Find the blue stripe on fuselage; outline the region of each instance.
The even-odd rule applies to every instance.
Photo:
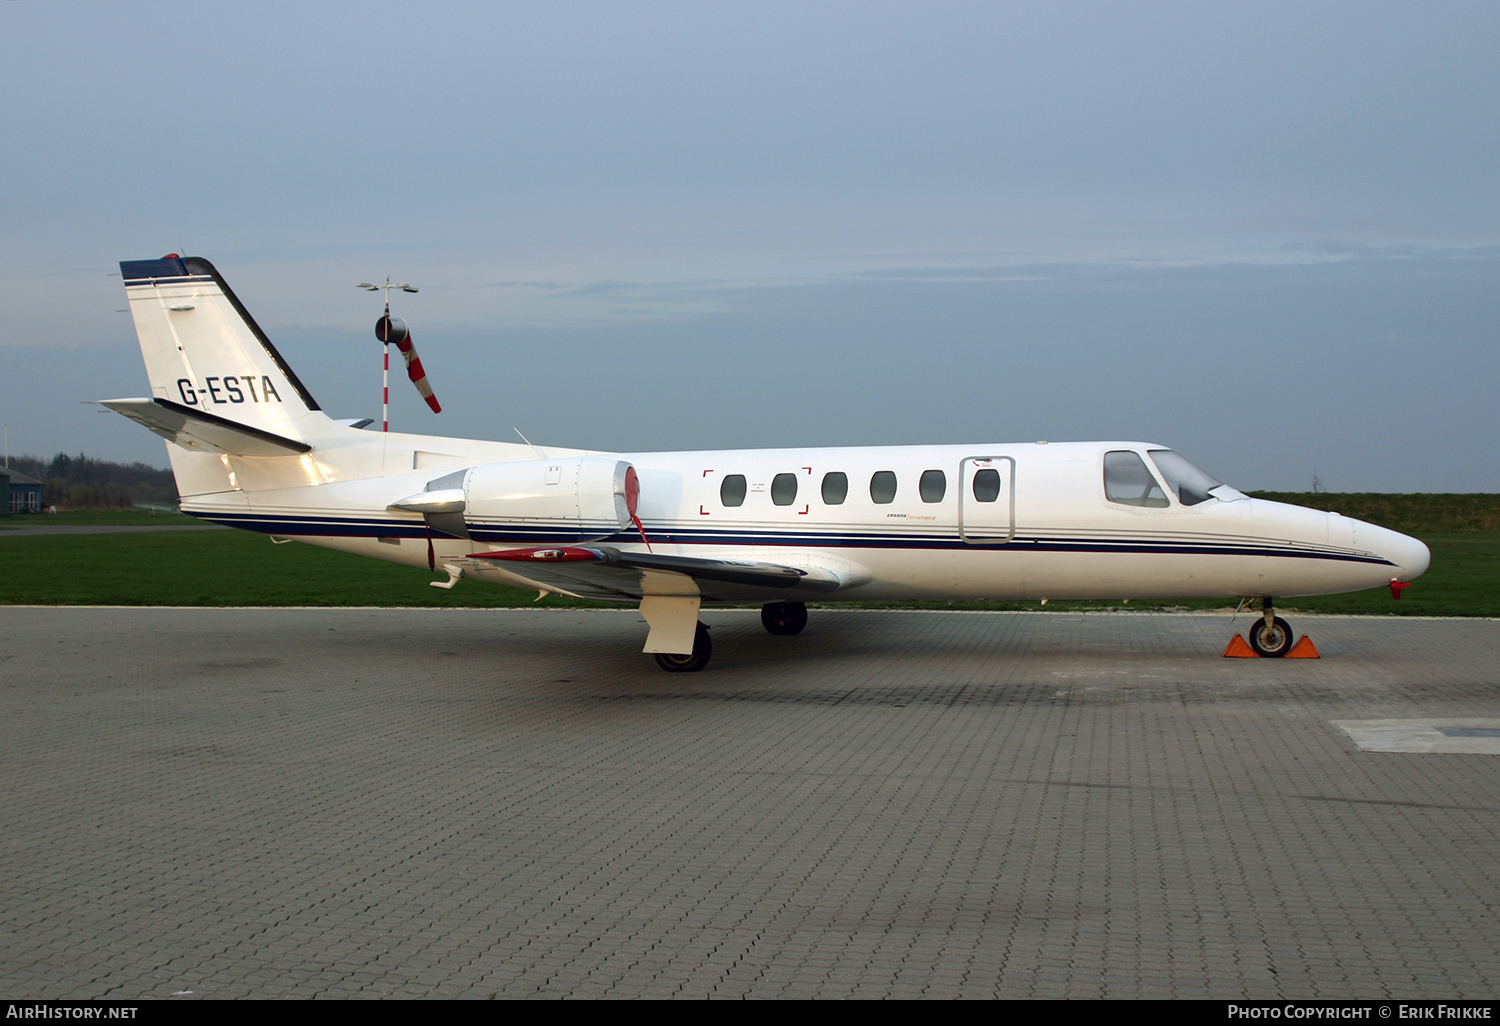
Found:
[[[1289,547],[1286,543],[1264,542],[1115,540],[1085,537],[1055,538],[1017,537],[1009,542],[967,543],[953,534],[895,535],[846,532],[799,532],[794,534],[771,531],[678,529],[674,531],[647,524],[646,535],[655,543],[725,547],[854,548],[926,550],[956,550],[1269,556],[1367,563],[1394,566],[1390,561],[1373,555],[1304,547]],[[371,518],[196,512],[185,510],[200,519],[262,533],[293,536],[426,538],[430,535],[424,523]],[[565,529],[471,524],[468,528],[472,541],[519,545],[581,543],[601,540],[599,533]],[[633,542],[636,536],[623,531],[611,537],[617,542]],[[435,540],[450,537],[439,532],[430,533]]]

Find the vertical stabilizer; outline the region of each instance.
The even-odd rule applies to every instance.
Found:
[[[191,416],[205,416],[284,438],[305,439],[322,435],[328,422],[321,409],[210,262],[201,258],[171,255],[157,260],[123,261],[120,265],[154,399],[158,405]]]

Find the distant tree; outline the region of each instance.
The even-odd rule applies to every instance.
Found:
[[[128,507],[141,502],[164,503],[177,501],[177,491],[171,471],[141,463],[123,464],[92,458],[83,453],[73,456],[60,452],[47,462],[32,456],[12,457],[11,466],[23,473],[42,480],[45,488],[45,502],[63,509],[108,508]]]

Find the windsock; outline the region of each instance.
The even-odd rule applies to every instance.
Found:
[[[377,323],[375,330],[377,338],[387,344],[394,343],[404,359],[409,377],[434,413],[440,413],[441,409],[427,378],[404,321],[386,314]]]

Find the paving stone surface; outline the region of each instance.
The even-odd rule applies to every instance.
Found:
[[[8,998],[325,997],[1011,997],[1494,998],[1500,979],[1500,757],[1362,751],[1332,721],[1500,717],[1500,622],[1300,617],[1324,659],[1222,660],[1232,624],[1216,616],[817,612],[801,637],[766,636],[754,612],[711,612],[716,659],[703,674],[666,675],[639,651],[646,630],[634,611],[0,609],[0,995]]]

